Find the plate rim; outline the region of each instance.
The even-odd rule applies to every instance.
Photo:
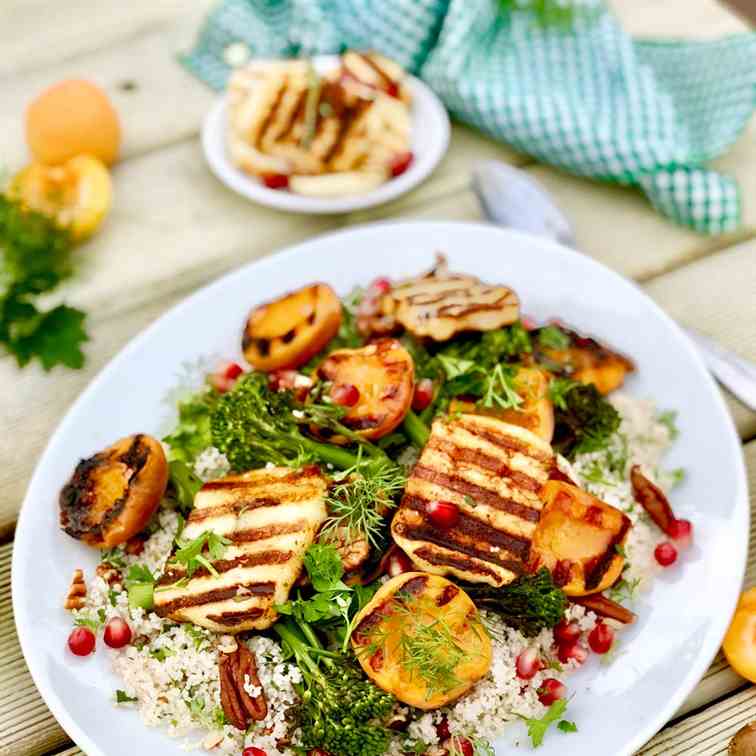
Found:
[[[149,339],[165,319],[175,317],[225,286],[227,281],[253,268],[282,266],[288,259],[305,253],[310,245],[333,237],[369,232],[375,228],[418,226],[433,226],[439,229],[456,227],[484,229],[514,243],[520,239],[546,247],[573,258],[579,264],[589,269],[599,266],[615,280],[616,284],[640,295],[651,309],[676,332],[680,345],[697,365],[718,413],[727,429],[726,437],[737,474],[734,514],[740,513],[745,528],[734,518],[735,527],[742,535],[735,561],[740,579],[729,595],[729,611],[716,618],[686,676],[656,715],[645,724],[617,755],[631,756],[666,725],[702,677],[719,649],[739,597],[746,568],[751,517],[746,471],[741,442],[732,417],[721,393],[698,351],[679,325],[637,284],[606,265],[582,252],[537,235],[475,221],[401,220],[382,220],[320,233],[229,271],[193,292],[167,310],[125,344],[98,372],[83,389],[60,420],[39,457],[26,489],[17,520],[11,566],[11,587],[14,622],[23,656],[38,693],[67,734],[90,756],[107,756],[90,738],[68,712],[64,702],[55,692],[40,685],[42,658],[34,656],[23,631],[25,618],[19,596],[24,568],[17,544],[27,541],[26,513],[31,510],[30,494],[43,472],[45,459],[59,435],[64,434],[90,393]]]
[[[449,114],[440,99],[429,86],[417,77],[406,74],[414,98],[421,98],[432,109],[437,122],[434,132],[437,137],[435,149],[429,152],[428,161],[420,166],[411,166],[402,176],[393,178],[367,193],[343,197],[319,198],[274,190],[254,184],[253,180],[237,168],[228,158],[224,136],[217,127],[217,122],[224,117],[227,107],[227,92],[221,93],[207,112],[203,120],[201,134],[202,151],[206,163],[213,175],[229,190],[251,202],[278,210],[300,214],[321,215],[331,215],[369,209],[391,202],[420,185],[430,176],[448,151],[451,129]],[[336,60],[338,56],[324,55],[312,57],[316,65],[323,65]],[[222,141],[222,160],[215,160],[214,153],[218,148],[218,141]],[[239,182],[228,180],[223,171],[231,172]],[[249,187],[242,185],[242,181],[251,183]],[[413,130],[417,127],[413,118]],[[259,61],[270,60],[261,57]]]

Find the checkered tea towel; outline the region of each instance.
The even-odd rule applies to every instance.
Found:
[[[252,56],[277,57],[339,52],[345,48],[374,49],[392,57],[431,86],[454,116],[540,160],[579,175],[640,187],[656,209],[677,222],[710,235],[734,230],[740,225],[740,197],[737,182],[702,165],[727,150],[744,127],[756,106],[756,34],[745,34],[714,41],[644,41],[631,39],[599,0],[259,0],[224,0],[208,17],[191,52],[181,62],[212,87],[222,89],[231,68]]]

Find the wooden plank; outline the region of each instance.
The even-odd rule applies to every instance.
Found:
[[[10,564],[12,547],[11,543],[0,546],[0,637],[3,643],[0,647],[0,689],[3,693],[3,706],[0,712],[0,756],[37,756],[70,743],[69,738],[55,720],[40,697],[26,668],[16,634],[11,605],[10,582]]]
[[[756,718],[756,689],[752,686],[704,710],[683,720],[677,724],[662,731],[639,752],[639,756],[681,756],[694,753],[698,756],[713,756],[726,754],[729,742],[734,734],[742,727]]]
[[[99,0],[68,0],[64,4],[47,0],[5,0],[0,6],[0,38],[4,55],[0,61],[0,76],[48,68],[52,73],[62,64],[73,58],[106,50],[148,29],[163,26],[197,9],[201,11],[211,6],[214,0],[196,0],[190,4],[176,0],[131,0],[127,3],[104,3]]]

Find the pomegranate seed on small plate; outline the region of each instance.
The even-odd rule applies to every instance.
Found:
[[[71,632],[68,638],[68,647],[73,654],[79,656],[86,656],[94,652],[96,639],[93,631],[86,627],[76,627]]]
[[[452,528],[457,522],[459,518],[459,510],[455,503],[445,501],[432,500],[426,505],[426,511],[431,522],[438,527],[444,529]]]
[[[599,621],[588,635],[588,643],[592,651],[598,654],[605,654],[610,650],[613,644],[615,635],[614,630],[602,621]]]
[[[117,650],[127,645],[131,642],[132,632],[127,622],[119,617],[113,617],[107,623],[104,630],[103,639],[106,645]]]
[[[667,567],[673,564],[677,560],[678,552],[674,545],[668,542],[664,542],[659,544],[654,551],[654,556],[658,564],[663,567]]]
[[[391,160],[389,168],[392,177],[396,177],[406,172],[413,160],[413,152],[405,152],[397,155]]]
[[[538,692],[539,701],[545,706],[549,706],[556,701],[564,698],[567,692],[566,686],[560,681],[554,678],[548,678],[542,682]]]
[[[349,407],[356,405],[360,397],[360,393],[357,387],[352,384],[335,384],[332,388],[330,393],[331,397],[336,404]]]

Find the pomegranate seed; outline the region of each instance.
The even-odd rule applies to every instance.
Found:
[[[132,632],[128,624],[121,617],[112,617],[105,626],[103,637],[104,642],[110,647],[116,649],[122,648],[131,642]]]
[[[90,654],[94,651],[96,642],[95,635],[91,629],[84,627],[76,627],[70,634],[68,638],[68,647],[73,654],[79,656],[86,656]]]
[[[689,520],[683,519],[673,519],[667,530],[667,535],[681,548],[686,548],[690,546],[692,542],[693,528],[692,524]]]
[[[398,84],[394,82],[390,82],[386,88],[386,93],[390,96],[395,98],[399,96],[399,88]]]
[[[611,648],[614,641],[614,630],[603,622],[599,621],[588,635],[588,643],[592,651],[598,654],[606,654]]]
[[[535,649],[529,648],[522,651],[518,656],[516,662],[516,673],[518,678],[525,680],[529,680],[533,678],[535,674],[544,668],[544,666]]]
[[[574,643],[581,637],[581,631],[577,623],[573,621],[568,622],[567,620],[563,619],[555,626],[553,633],[558,645]]]
[[[242,751],[242,756],[267,756],[267,752],[262,749],[255,747],[247,747]],[[316,749],[314,750],[318,751],[321,749]],[[310,752],[312,755],[313,751]]]
[[[457,522],[459,518],[459,509],[453,502],[433,500],[427,504],[426,511],[432,523],[438,527],[444,529],[452,528]]]
[[[428,378],[424,378],[420,380],[415,388],[412,404],[413,411],[421,412],[429,406],[433,399],[434,388],[432,380]]]
[[[276,190],[288,188],[289,182],[289,177],[284,174],[267,174],[262,176],[262,183],[268,188]]]
[[[554,678],[548,678],[542,682],[538,692],[539,701],[545,706],[549,706],[556,701],[564,698],[567,692],[566,686],[561,682]]]
[[[377,279],[376,279],[371,283],[370,288],[375,293],[380,295],[384,295],[390,292],[391,288],[391,284],[388,278],[382,277]]]
[[[217,372],[221,372],[226,378],[233,380],[239,377],[243,372],[243,368],[237,363],[233,362],[229,362],[222,366],[221,369]]]
[[[667,567],[673,564],[677,560],[678,552],[674,545],[668,542],[663,542],[657,546],[654,552],[654,556],[659,565],[663,567]]]
[[[445,755],[454,754],[454,756],[474,756],[474,748],[472,743],[468,738],[456,736],[454,736],[442,742],[442,746],[445,750]]]
[[[392,159],[389,165],[390,172],[392,177],[396,177],[404,173],[410,166],[413,160],[413,152],[404,152],[397,155]]]
[[[439,741],[443,742],[450,739],[451,735],[449,726],[448,719],[444,716],[440,722],[436,724],[435,728]]]
[[[297,371],[290,369],[279,369],[271,372],[268,377],[270,388],[275,391],[294,390],[297,375]]]
[[[226,393],[232,389],[235,384],[235,380],[230,379],[221,374],[215,373],[210,376],[209,381],[212,387],[221,394]]]
[[[534,319],[530,317],[525,315],[521,315],[520,320],[523,327],[526,331],[531,331],[537,328],[537,323]]]
[[[580,664],[584,663],[588,655],[588,650],[576,642],[572,643],[567,643],[559,645],[557,655],[560,662],[565,663],[573,660]]]
[[[389,560],[386,572],[391,577],[393,577],[413,570],[413,564],[408,556],[404,552],[397,549],[391,556]]]
[[[330,393],[331,397],[336,404],[349,407],[356,405],[360,397],[360,393],[356,386],[352,384],[335,384],[332,388]]]

